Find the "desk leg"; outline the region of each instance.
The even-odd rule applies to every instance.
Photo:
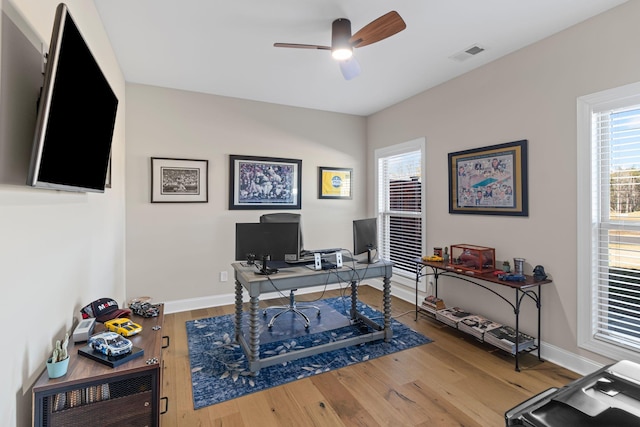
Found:
[[[242,307],[243,302],[242,298],[243,292],[243,288],[240,282],[236,280],[235,285],[235,331],[234,329],[235,335],[235,339],[238,343],[241,332],[242,333],[241,329],[242,321],[243,305]]]
[[[538,332],[537,341],[538,347],[537,351],[538,355],[538,360],[542,362],[541,353],[541,298],[541,288],[539,284],[537,287],[536,303],[538,314],[537,312],[538,318],[538,326],[537,324]]]
[[[357,283],[356,281],[352,281],[351,284],[351,308],[350,312],[351,320],[356,320],[357,316],[357,294],[358,290]]]
[[[420,265],[416,263],[416,268],[415,289],[415,321],[419,320],[418,319],[419,308],[418,303],[418,290],[419,280],[422,269]]]
[[[516,289],[516,303],[514,311],[515,313],[515,331],[516,335],[515,344],[515,371],[520,372],[519,361],[519,338],[518,340],[519,334],[519,324],[520,304],[524,295],[521,297],[518,289]]]
[[[249,330],[249,353],[248,357],[250,366],[259,360],[259,324],[258,320],[259,306],[259,298],[256,296],[252,296],[250,299],[250,307]],[[258,369],[254,371],[257,373]]]
[[[385,342],[389,342],[391,340],[393,333],[391,326],[391,282],[389,277],[384,277],[383,282],[383,297],[384,319],[384,338]]]

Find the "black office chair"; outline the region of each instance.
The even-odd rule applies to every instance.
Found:
[[[267,326],[270,330],[278,317],[285,313],[291,312],[301,317],[304,321],[304,326],[307,330],[310,324],[310,320],[308,316],[300,310],[316,309],[316,317],[320,317],[320,310],[317,306],[309,304],[296,304],[295,297],[294,291],[298,289],[291,289],[289,296],[289,304],[281,306],[270,306],[263,310],[263,315],[266,316],[268,310],[272,309],[281,310],[272,316]],[[267,222],[292,223],[301,223],[301,215],[296,213],[273,213],[269,214],[263,214],[260,218],[260,222],[264,223]],[[303,252],[303,242],[301,228],[300,226],[300,253],[297,255],[301,256]]]

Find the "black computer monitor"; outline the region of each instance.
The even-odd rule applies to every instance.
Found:
[[[371,264],[379,261],[377,256],[372,256],[372,252],[377,250],[378,245],[377,240],[377,218],[368,218],[366,219],[354,220],[353,225],[354,255],[358,255],[367,252],[367,260],[359,262]]]
[[[262,214],[259,221],[262,223],[298,223],[299,243],[299,249],[298,254],[301,255],[304,247],[302,232],[302,228],[301,215],[297,213],[285,212],[279,212],[273,213]]]
[[[235,257],[236,261],[248,261],[250,253],[256,261],[260,261],[267,255],[270,261],[282,261],[297,260],[300,246],[299,239],[299,223],[236,223],[236,244]]]

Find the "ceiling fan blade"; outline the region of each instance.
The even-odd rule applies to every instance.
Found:
[[[393,35],[405,29],[407,24],[404,21],[396,11],[391,11],[366,25],[352,36],[350,41],[354,47],[362,47],[380,41]]]
[[[343,75],[346,80],[350,80],[356,77],[360,74],[361,70],[360,65],[353,55],[351,58],[344,60],[339,61],[340,68]]]
[[[331,47],[327,46],[315,45],[306,44],[284,43],[274,43],[274,47],[295,48],[310,49],[327,50],[331,50]]]

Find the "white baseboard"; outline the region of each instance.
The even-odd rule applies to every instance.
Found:
[[[231,304],[235,302],[234,294],[226,294],[222,295],[219,295],[197,298],[169,301],[164,303],[164,313],[167,314],[199,309],[219,306]]]
[[[186,311],[233,304],[235,303],[235,293],[229,293],[220,295],[205,297],[180,300],[170,301],[164,303],[164,313],[168,314]],[[315,292],[320,292],[324,290],[332,290],[341,288],[340,284],[334,284],[325,286],[303,288],[296,291],[297,296]],[[288,295],[281,295],[276,292],[264,294],[264,299],[270,299],[279,297],[288,298]],[[243,301],[248,303],[249,299],[247,294],[243,292]]]
[[[546,360],[582,375],[587,375],[603,367],[604,365],[585,358],[550,344],[542,342],[541,351],[541,356],[543,360]]]
[[[603,367],[604,365],[567,351],[556,346],[541,341],[541,356],[543,360],[549,361],[557,365],[582,375],[587,375]],[[391,287],[392,295],[398,298],[411,303],[415,303],[415,288],[411,288],[406,286],[396,284],[392,281]],[[379,279],[371,279],[367,284],[382,291],[382,281]],[[426,296],[419,293],[419,301]]]
[[[600,369],[603,365],[545,342],[541,342],[541,358],[548,361],[582,375],[586,375]],[[168,314],[173,313],[231,304],[235,304],[235,293],[205,297],[164,302],[164,312]],[[391,292],[393,296],[413,304],[415,301],[415,289],[407,286],[395,284],[392,280],[391,287]],[[297,291],[296,294],[306,294],[321,291],[324,289],[329,290],[340,289],[340,284],[336,284],[323,287],[304,288]],[[382,291],[383,287],[382,279],[368,279],[366,284]],[[266,299],[275,298],[279,295],[276,293],[266,294]],[[248,296],[245,292],[244,297],[244,302],[248,302]],[[419,301],[426,296],[424,295],[419,295]]]

